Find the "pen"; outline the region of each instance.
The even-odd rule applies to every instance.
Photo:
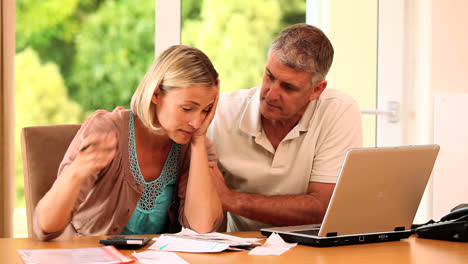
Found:
[[[215,243],[212,247],[211,250],[213,250],[218,244],[219,243]]]
[[[164,249],[168,244],[166,244],[162,246],[158,249],[160,250]]]

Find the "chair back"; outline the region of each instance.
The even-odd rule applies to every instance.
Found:
[[[58,169],[66,151],[81,125],[77,124],[71,125],[59,125],[41,126],[23,127],[21,135],[21,141],[24,175],[24,183],[26,207],[27,216],[28,234],[29,237],[35,237],[32,226],[32,220],[35,207],[39,201],[52,186],[57,176]]]

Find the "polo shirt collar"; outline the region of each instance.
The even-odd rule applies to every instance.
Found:
[[[307,108],[303,115],[299,121],[297,126],[300,132],[306,131],[309,129],[313,115],[314,115],[317,104],[320,97],[319,97],[309,103]]]

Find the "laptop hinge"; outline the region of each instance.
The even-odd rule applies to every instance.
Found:
[[[326,235],[326,237],[328,237],[337,236],[337,232],[328,232]]]
[[[396,231],[404,231],[405,229],[405,227],[403,226],[401,227],[397,227],[393,230]]]

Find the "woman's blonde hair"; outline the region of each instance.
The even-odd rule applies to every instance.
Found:
[[[131,98],[131,109],[143,123],[147,127],[154,133],[159,134],[162,129],[154,125],[156,113],[156,106],[152,101],[153,94],[159,89],[162,94],[173,88],[182,88],[190,86],[203,86],[210,87],[218,85],[218,74],[208,57],[200,50],[190,46],[182,45],[175,45],[168,48],[155,59]]]

